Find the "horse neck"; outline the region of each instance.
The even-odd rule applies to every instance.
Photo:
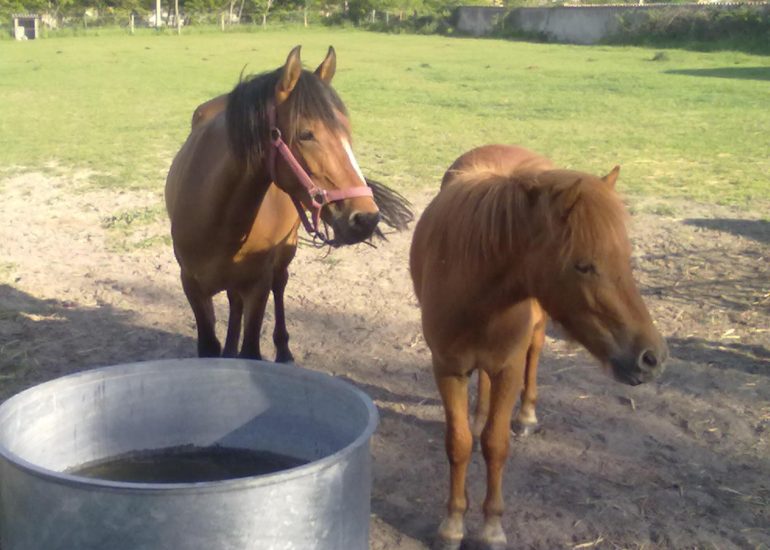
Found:
[[[271,178],[264,163],[251,173],[247,173],[242,167],[230,166],[226,169],[226,176],[221,179],[220,196],[224,210],[223,217],[219,218],[229,220],[233,226],[242,231],[253,221],[260,206],[263,202],[271,183]]]

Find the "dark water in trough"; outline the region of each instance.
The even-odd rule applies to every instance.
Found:
[[[262,475],[272,473],[306,464],[309,461],[266,451],[259,451],[216,446],[210,447],[199,447],[190,445],[154,450],[142,450],[84,464],[68,470],[67,474],[112,481],[142,483],[186,483],[216,481]]]

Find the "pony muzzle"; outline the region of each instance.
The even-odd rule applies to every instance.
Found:
[[[610,362],[612,372],[616,380],[633,386],[652,381],[658,377],[664,371],[666,361],[668,358],[668,349],[664,342],[662,345],[655,347],[648,347],[642,350],[636,357],[621,359],[611,359]]]

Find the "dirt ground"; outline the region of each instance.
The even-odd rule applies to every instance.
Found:
[[[676,206],[681,218],[636,214],[631,225],[638,279],[651,312],[668,340],[673,359],[658,382],[633,388],[614,383],[586,353],[551,330],[541,364],[539,414],[542,431],[524,440],[514,440],[505,478],[506,526],[510,548],[678,548],[770,548],[770,223],[723,208],[694,210],[685,204]],[[66,179],[26,173],[0,182],[0,399],[34,384],[89,367],[157,358],[188,357],[195,355],[194,322],[178,281],[178,269],[169,245],[157,241],[168,232],[165,218],[146,223],[119,214],[159,208],[161,192],[110,192],[85,189],[73,192],[87,175]],[[407,268],[408,231],[374,248],[359,245],[330,253],[304,247],[292,265],[286,306],[297,364],[341,376],[366,391],[380,408],[381,422],[372,442],[374,465],[371,549],[428,549],[445,504],[448,470],[444,454],[442,412],[433,381]],[[479,528],[484,485],[483,459],[476,453],[469,471],[469,531]],[[272,311],[263,330],[263,350],[271,356]],[[418,214],[430,198],[429,192],[410,195]],[[116,221],[125,220],[125,232],[115,231]],[[218,301],[220,318],[225,318],[224,300]]]

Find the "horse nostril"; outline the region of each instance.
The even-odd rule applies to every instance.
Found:
[[[639,359],[639,365],[641,368],[652,369],[656,368],[660,364],[656,355],[653,351],[648,349],[644,351],[641,355]]]
[[[370,213],[357,212],[352,215],[350,219],[352,227],[357,231],[361,233],[371,233],[379,222],[380,216],[378,212]]]

